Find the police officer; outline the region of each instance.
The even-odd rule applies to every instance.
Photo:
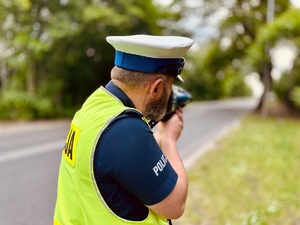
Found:
[[[176,146],[176,142],[181,133],[183,126],[182,110],[180,108],[167,122],[159,122],[157,131],[154,135],[148,121],[159,121],[165,114],[169,97],[175,80],[182,80],[180,73],[184,65],[183,56],[193,43],[191,39],[184,37],[170,36],[132,35],[130,36],[110,36],[106,39],[115,49],[115,66],[111,72],[111,80],[107,85],[96,90],[86,101],[73,118],[63,151],[59,173],[56,205],[54,216],[54,225],[107,225],[168,224],[170,220],[179,218],[184,210],[188,186],[188,182],[186,172]]]

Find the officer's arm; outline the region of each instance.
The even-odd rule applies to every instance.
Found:
[[[163,152],[167,158],[178,175],[178,179],[176,184],[172,192],[164,199],[160,202],[156,204],[148,206],[153,212],[163,217],[170,219],[177,219],[182,215],[184,211],[188,188],[188,180],[185,168],[180,157],[176,146],[176,142],[180,135],[183,127],[182,112],[181,110],[177,110],[176,114],[169,120],[165,122],[160,122],[158,125],[158,130],[155,136],[156,139]]]

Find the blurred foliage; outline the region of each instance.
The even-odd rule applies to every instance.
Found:
[[[195,43],[195,47],[187,56],[187,63],[183,76],[186,82],[182,85],[193,94],[194,99],[216,99],[249,95],[250,91],[244,82],[245,75],[251,72],[256,72],[262,77],[264,64],[272,66],[270,56],[264,54],[266,43],[274,48],[279,40],[288,39],[293,41],[295,46],[299,47],[299,10],[291,8],[289,1],[281,0],[276,0],[274,23],[266,24],[267,1],[248,1],[244,0],[232,1],[223,0],[199,1],[174,0],[170,5],[156,5],[150,0],[140,1],[130,0],[126,1],[116,0],[80,0],[76,1],[64,0],[56,1],[42,0],[0,0],[0,119],[36,118],[70,116],[96,88],[107,83],[110,78],[110,71],[113,66],[114,56],[114,49],[105,40],[106,36],[113,35],[126,35],[142,33],[156,35],[169,35],[202,36],[201,29],[211,24],[218,25],[217,34],[202,44]],[[276,93],[293,106],[297,105],[297,86],[299,86],[299,66],[295,65],[275,86]],[[186,18],[192,18],[194,24],[192,30],[187,22]]]
[[[293,88],[290,94],[290,97],[293,102],[296,106],[300,108],[300,86],[297,86],[293,87]]]
[[[285,0],[276,0],[274,8],[274,22],[267,23],[267,1],[252,1],[240,0],[236,1],[212,0],[203,4],[199,3],[200,7],[187,8],[191,14],[195,10],[199,17],[198,28],[205,28],[205,23],[211,23],[212,19],[218,20],[218,14],[223,16],[219,21],[218,32],[209,41],[200,46],[193,59],[194,69],[187,71],[185,87],[191,91],[198,99],[216,99],[237,96],[249,95],[249,90],[243,82],[245,75],[255,72],[262,78],[266,67],[271,71],[273,66],[271,59],[270,52],[266,52],[266,47],[275,47],[279,40],[286,39],[291,39],[296,42],[299,42],[298,34],[299,30],[299,9],[292,8],[290,2]],[[283,92],[283,85],[287,88],[284,95],[290,96],[289,92],[293,89],[293,84],[286,87],[284,78],[276,84]],[[295,66],[293,70],[294,75],[300,74]],[[286,101],[287,97],[280,100]]]
[[[191,60],[193,64],[191,69],[187,71],[187,75],[184,83],[184,87],[191,91],[191,93],[195,99],[202,100],[218,99],[241,96],[246,96],[251,94],[249,87],[244,83],[243,76],[239,76],[239,69],[238,71],[239,61],[236,65],[230,61],[230,56],[231,52],[221,52],[219,48],[219,44],[215,42],[211,42],[211,43],[201,49],[201,51],[196,53]]]
[[[257,41],[252,44],[248,51],[249,55],[255,57],[250,57],[246,59],[248,67],[253,68],[257,68],[263,62],[264,58],[262,53],[265,45],[267,44],[274,48],[278,43],[285,41],[291,42],[296,49],[299,55],[300,41],[299,37],[300,33],[299,29],[300,23],[300,8],[291,8],[280,16],[272,23],[264,26],[260,33],[258,34]],[[278,82],[274,82],[274,90],[278,98],[284,102],[288,106],[292,109],[300,108],[299,102],[300,100],[297,87],[300,85],[300,62],[299,57],[296,57],[294,63],[293,68],[283,73]]]
[[[0,0],[0,7],[0,119],[32,118],[66,116],[71,113],[81,105],[88,95],[101,85],[105,85],[110,78],[110,71],[113,66],[114,50],[105,40],[106,36],[113,35],[125,35],[141,33],[146,33],[157,35],[163,32],[172,34],[172,29],[161,25],[159,21],[163,19],[171,23],[181,16],[163,7],[156,7],[151,0],[139,1],[130,0],[126,1],[116,0],[117,1],[85,0],[72,1],[66,0],[55,1],[23,0]]]
[[[274,90],[278,98],[282,100],[288,107],[297,113],[300,109],[300,96],[299,92],[300,80],[300,72],[299,74],[300,68],[300,59],[297,57],[295,60],[293,69],[290,71],[285,72],[278,81],[274,83]]]

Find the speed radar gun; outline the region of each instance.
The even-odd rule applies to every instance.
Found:
[[[170,119],[173,115],[177,109],[185,107],[186,105],[192,101],[192,99],[191,94],[184,89],[178,86],[174,85],[172,85],[172,91],[169,99],[168,102],[167,110],[165,115],[162,119],[161,121],[166,121]]]
[[[162,121],[166,121],[170,119],[176,111],[177,109],[185,107],[186,105],[192,101],[192,97],[191,94],[181,87],[180,87],[176,85],[172,85],[172,91],[170,96],[168,102],[166,113],[164,116],[161,120]],[[152,128],[160,121],[150,121],[149,124]]]

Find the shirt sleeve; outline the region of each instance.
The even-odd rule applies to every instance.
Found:
[[[144,121],[137,117],[132,116],[122,115],[106,128],[99,141],[97,147],[97,167],[107,176],[115,180],[128,191],[137,197],[144,205],[152,205],[164,200],[174,188],[179,177],[161,150],[156,141],[151,130]]]

